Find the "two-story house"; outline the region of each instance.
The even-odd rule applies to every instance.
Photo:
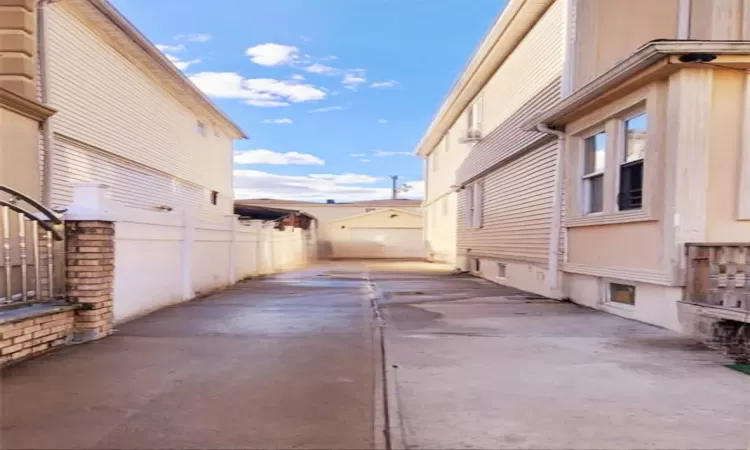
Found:
[[[233,140],[245,137],[244,133],[210,101],[151,43],[105,0],[66,0],[58,2],[39,1],[38,28],[38,92],[41,102],[58,111],[44,124],[39,153],[42,193],[45,202],[55,207],[65,207],[72,201],[72,185],[83,182],[97,182],[106,184],[113,199],[129,207],[157,210],[191,209],[201,218],[215,218],[233,214]]]
[[[467,154],[450,181],[458,199],[455,225],[457,266],[488,279],[546,296],[575,301],[598,309],[677,330],[689,330],[697,324],[696,313],[747,322],[750,308],[750,280],[748,272],[750,158],[747,139],[750,83],[747,74],[750,43],[750,3],[744,1],[662,0],[510,0],[433,123],[418,150],[423,156],[434,151],[446,130],[462,125]],[[482,129],[474,133],[475,104],[481,105]],[[427,184],[434,182],[428,169]]]

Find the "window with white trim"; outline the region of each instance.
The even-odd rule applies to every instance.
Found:
[[[483,110],[483,97],[481,93],[468,108],[466,112],[467,122],[467,138],[472,139],[477,139],[481,138],[482,134]]]
[[[583,172],[582,178],[583,190],[583,210],[584,214],[588,214],[599,213],[603,211],[604,197],[604,176],[606,164],[606,152],[607,136],[606,132],[601,132],[584,139]]]
[[[480,181],[468,186],[464,190],[467,207],[465,213],[466,214],[465,219],[467,227],[474,229],[482,227],[483,209],[483,185]]]
[[[646,113],[641,113],[624,120],[622,141],[623,149],[619,165],[619,188],[617,198],[618,209],[622,211],[641,209],[643,205],[643,180],[644,160],[647,138],[648,118]]]

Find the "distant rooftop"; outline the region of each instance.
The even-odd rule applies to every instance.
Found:
[[[353,206],[401,206],[420,206],[423,200],[403,199],[389,199],[371,200],[352,202],[337,202],[333,203],[291,200],[262,198],[256,199],[237,199],[234,204],[255,205],[263,205],[267,204],[280,205],[322,205],[331,204]]]

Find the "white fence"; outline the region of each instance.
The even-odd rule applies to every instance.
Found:
[[[69,211],[68,217],[77,220],[107,220],[115,222],[115,255],[114,314],[116,322],[121,322],[172,304],[178,303],[227,286],[247,277],[291,270],[305,265],[315,259],[315,231],[289,228],[282,231],[273,228],[274,224],[255,221],[240,223],[234,215],[219,221],[199,221],[190,212],[155,212],[116,205],[110,201],[97,198],[104,195],[104,188],[97,186],[76,186],[79,193]]]

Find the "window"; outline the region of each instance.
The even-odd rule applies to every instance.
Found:
[[[466,204],[467,204],[465,220],[468,228],[481,228],[482,224],[483,210],[483,186],[480,181],[469,186],[464,190],[465,194]]]
[[[631,306],[635,306],[635,286],[627,285],[616,283],[609,283],[608,302]]]
[[[210,200],[212,205],[217,205],[218,201],[218,197],[219,193],[216,191],[211,191],[211,193]]]
[[[506,277],[506,264],[497,262],[499,263],[496,263],[497,269],[497,277],[503,279],[507,278]]]
[[[584,144],[584,167],[582,179],[583,183],[583,188],[584,214],[598,213],[603,211],[603,196],[607,133],[601,132],[585,139]]]
[[[647,114],[643,113],[624,121],[624,130],[623,141],[624,149],[619,168],[619,190],[617,198],[617,203],[619,210],[628,210],[641,209],[643,205],[643,164],[646,147],[646,139],[648,123]]]
[[[480,139],[481,135],[483,116],[483,99],[481,93],[468,108],[466,113],[467,121],[467,139]]]
[[[206,135],[206,126],[203,122],[199,121],[197,121],[197,133],[201,136],[205,137]]]

